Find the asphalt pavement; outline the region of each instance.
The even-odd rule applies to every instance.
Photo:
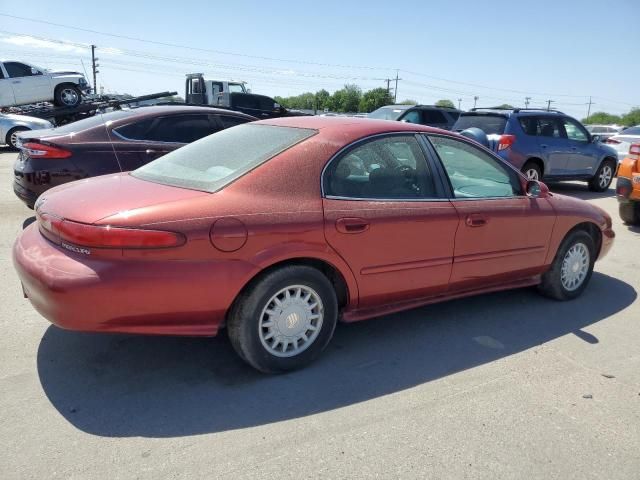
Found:
[[[305,478],[598,479],[637,479],[640,474],[640,230],[620,222],[613,189],[601,194],[590,193],[582,183],[551,185],[552,191],[583,198],[610,212],[618,238],[610,254],[596,265],[591,283],[581,298],[564,304],[543,298],[531,288],[447,302],[352,325],[339,325],[328,350],[306,370],[279,376],[260,375],[237,359],[224,333],[216,339],[171,338],[73,333],[51,326],[24,298],[10,258],[13,241],[34,214],[15,197],[11,186],[15,153],[0,149],[0,479],[77,479],[252,478],[301,479]]]

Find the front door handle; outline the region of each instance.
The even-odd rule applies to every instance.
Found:
[[[369,228],[369,222],[365,219],[354,217],[347,217],[343,218],[336,219],[336,228],[339,232],[348,234],[361,233],[367,231]]]
[[[486,225],[488,223],[488,219],[482,215],[480,214],[469,214],[466,218],[465,222],[467,226],[472,227],[478,227]]]

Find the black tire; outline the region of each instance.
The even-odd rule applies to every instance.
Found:
[[[603,192],[608,190],[615,175],[616,167],[616,162],[610,159],[605,159],[601,164],[595,174],[588,183],[589,190],[596,192]],[[605,177],[605,172],[606,168],[608,173]]]
[[[630,201],[631,202],[619,203],[619,214],[623,222],[631,225],[635,225],[640,224],[640,202]]]
[[[295,265],[281,268],[266,274],[250,284],[234,303],[228,318],[228,334],[232,345],[241,358],[256,369],[265,373],[276,373],[294,370],[305,366],[314,360],[326,347],[333,335],[337,321],[338,311],[337,297],[333,286],[326,276],[313,267]],[[323,309],[322,323],[314,339],[299,353],[289,357],[277,356],[266,348],[261,337],[261,316],[274,296],[283,290],[295,286],[303,286],[311,289],[319,296]]]
[[[550,269],[542,275],[542,281],[538,288],[539,292],[547,297],[562,301],[576,298],[581,295],[584,290],[587,286],[592,274],[596,255],[594,239],[586,232],[581,230],[577,230],[572,232],[564,239],[559,248]],[[568,251],[577,244],[583,244],[587,248],[589,255],[588,269],[584,278],[577,288],[573,289],[567,289],[561,279],[563,262]]]
[[[54,96],[54,103],[56,106],[69,107],[74,107],[79,105],[82,100],[82,96],[81,92],[77,86],[70,84],[64,84],[59,86],[55,89]]]
[[[13,149],[17,149],[17,145],[15,143],[15,139],[14,134],[15,134],[22,131],[26,131],[30,130],[29,128],[25,127],[15,127],[8,131],[5,139],[5,143],[11,147]]]
[[[534,179],[542,182],[542,177],[543,175],[541,169],[537,163],[533,161],[527,161],[523,167],[522,166],[521,172],[529,179]],[[533,178],[528,172],[534,172],[537,178]]]

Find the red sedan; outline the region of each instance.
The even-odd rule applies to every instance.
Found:
[[[595,260],[606,254],[615,239],[609,215],[584,201],[550,193],[544,184],[527,180],[493,153],[457,134],[412,124],[352,118],[295,117],[270,120],[233,127],[179,149],[135,171],[74,182],[46,192],[36,203],[37,221],[22,232],[13,249],[14,262],[28,299],[43,316],[62,328],[87,331],[214,336],[225,323],[234,348],[252,366],[266,372],[286,371],[307,364],[327,346],[338,320],[352,322],[444,300],[486,292],[536,285],[544,295],[560,300],[576,298],[587,286]]]

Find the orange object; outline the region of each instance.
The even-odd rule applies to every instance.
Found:
[[[628,156],[619,164],[618,175],[616,190],[616,194],[619,201],[619,212],[621,217],[624,222],[632,224],[640,224],[640,144],[631,144]]]

